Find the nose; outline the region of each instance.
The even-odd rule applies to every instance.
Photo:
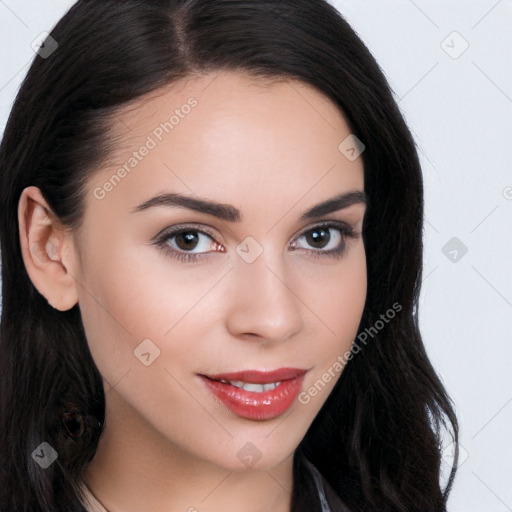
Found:
[[[281,258],[272,256],[265,250],[254,262],[248,263],[241,259],[236,261],[234,269],[230,272],[228,309],[226,317],[227,329],[233,337],[269,343],[274,343],[286,340],[300,331],[304,325],[300,309],[301,301],[288,278]]]

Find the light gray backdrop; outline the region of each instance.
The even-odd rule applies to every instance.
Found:
[[[512,381],[510,369],[512,354],[512,72],[512,0],[331,0],[369,46],[387,76],[420,150],[426,189],[425,260],[420,310],[421,325],[427,351],[455,402],[461,428],[461,465],[449,503],[449,512],[512,512],[512,442],[509,434],[512,421]],[[43,31],[48,31],[74,2],[70,0],[0,0],[0,129],[2,134],[16,92],[34,56],[31,44]],[[446,442],[446,460],[450,459],[450,447]]]

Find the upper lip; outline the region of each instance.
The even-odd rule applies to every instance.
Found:
[[[203,375],[206,377],[213,380],[240,381],[248,383],[264,384],[296,378],[305,374],[307,370],[303,369],[286,367],[274,370],[263,371],[257,370],[248,370],[212,375]]]

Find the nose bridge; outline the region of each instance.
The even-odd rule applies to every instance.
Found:
[[[228,320],[229,327],[233,335],[252,334],[263,338],[275,340],[283,340],[289,337],[302,328],[303,323],[300,308],[300,301],[293,290],[293,286],[286,277],[286,269],[282,254],[263,247],[252,240],[246,240],[236,249],[239,257],[235,259],[234,269],[231,273],[231,304]]]

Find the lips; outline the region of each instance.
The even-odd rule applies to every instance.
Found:
[[[247,370],[243,371],[211,375],[199,375],[210,392],[225,406],[232,412],[241,417],[254,420],[264,420],[274,418],[282,414],[292,405],[300,390],[304,376],[307,370],[294,368],[283,368],[271,371]]]

